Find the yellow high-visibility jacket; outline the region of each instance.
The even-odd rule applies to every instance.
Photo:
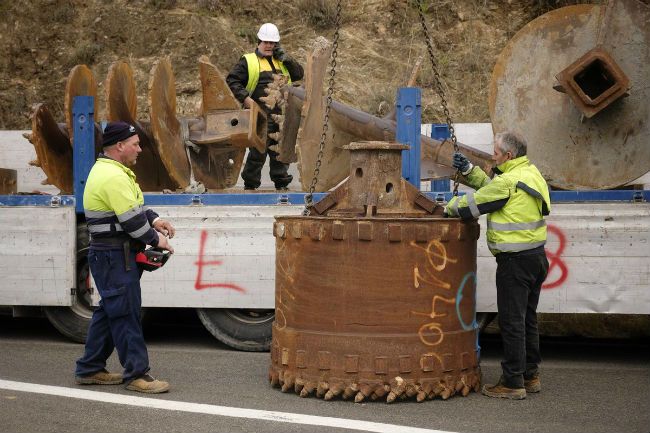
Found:
[[[158,234],[152,227],[152,223],[158,216],[154,211],[144,206],[144,198],[133,171],[119,162],[105,156],[100,155],[90,172],[87,180],[83,198],[84,210],[92,244],[102,244],[102,239],[106,240],[112,238],[134,239],[147,245],[158,246]]]
[[[250,95],[252,95],[257,85],[261,71],[272,71],[271,67],[266,59],[261,63],[260,58],[255,52],[243,55],[247,62],[248,72],[248,80],[246,88]],[[288,77],[288,84],[291,84],[291,78],[288,70],[284,63],[272,57],[272,59],[274,66],[281,71],[282,75]]]
[[[480,167],[475,166],[467,176],[469,183],[477,191],[469,192],[464,196],[452,198],[446,207],[447,214],[451,217],[459,216],[464,219],[477,218],[482,214],[487,213],[487,244],[493,255],[503,252],[519,252],[543,246],[546,242],[547,234],[544,217],[551,212],[550,195],[546,182],[537,168],[529,161],[526,155],[505,162],[494,169],[496,176],[491,180]]]

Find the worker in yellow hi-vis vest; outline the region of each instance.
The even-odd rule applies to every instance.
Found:
[[[235,97],[242,103],[245,108],[250,108],[253,101],[257,102],[268,114],[280,114],[279,107],[271,111],[263,104],[259,102],[259,98],[266,96],[264,89],[272,82],[274,74],[281,74],[288,77],[289,83],[302,79],[304,74],[302,66],[294,59],[285,53],[284,49],[280,45],[280,36],[278,28],[273,23],[264,23],[257,32],[258,44],[256,52],[243,55],[227,76],[226,80]],[[242,173],[245,189],[254,191],[261,185],[261,172],[268,153],[270,160],[270,176],[277,190],[285,190],[293,178],[288,173],[289,165],[277,160],[277,154],[267,148],[278,143],[274,140],[267,137],[266,152],[260,152],[254,148],[249,148],[249,153]],[[268,133],[278,132],[279,128],[272,118],[268,115]]]

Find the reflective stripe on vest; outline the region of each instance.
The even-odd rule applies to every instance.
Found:
[[[487,224],[488,229],[503,231],[529,230],[533,230],[541,227],[546,226],[546,221],[542,219],[538,221],[533,222],[517,223],[499,223],[488,219]]]
[[[546,241],[539,241],[541,242],[529,243],[497,243],[487,242],[488,247],[491,251],[510,252],[517,252],[524,251],[536,248],[545,245]]]
[[[248,81],[246,86],[246,90],[252,95],[259,81],[260,71],[261,70],[260,63],[260,59],[256,53],[249,53],[244,55],[247,63],[248,73]],[[288,84],[291,84],[291,80],[290,75],[284,63],[276,60],[281,72],[284,76],[288,77]]]

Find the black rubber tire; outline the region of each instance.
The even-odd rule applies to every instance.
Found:
[[[89,325],[93,312],[92,302],[88,284],[89,275],[89,268],[87,259],[89,240],[88,230],[86,224],[77,224],[76,255],[76,273],[77,289],[71,306],[62,307],[56,306],[44,307],[44,313],[52,325],[62,334],[66,337],[75,342],[84,343],[86,339]]]
[[[274,310],[258,309],[197,309],[198,317],[206,329],[217,339],[223,343],[237,350],[258,352],[269,350],[272,337],[272,324],[274,320]]]

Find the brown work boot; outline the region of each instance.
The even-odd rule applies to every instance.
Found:
[[[482,394],[491,397],[500,398],[504,398],[516,400],[521,400],[526,398],[526,388],[510,388],[506,386],[502,383],[503,379],[502,377],[496,385],[484,385],[482,389]]]
[[[525,389],[527,393],[537,393],[541,391],[541,383],[540,379],[538,375],[536,375],[529,379],[524,379],[524,383]]]
[[[138,392],[154,394],[167,392],[169,389],[169,383],[165,381],[157,380],[148,374],[147,374],[135,379],[129,383],[126,387],[127,390],[137,391]]]
[[[104,369],[100,371],[89,375],[81,376],[76,376],[75,380],[77,384],[88,385],[96,384],[99,385],[112,385],[121,384],[123,381],[122,375],[117,373],[110,373]]]

